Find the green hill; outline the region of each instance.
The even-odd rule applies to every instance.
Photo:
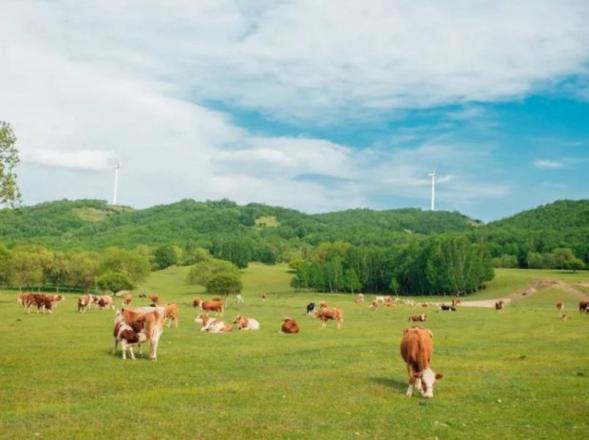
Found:
[[[589,228],[589,200],[560,200],[530,210],[524,211],[513,216],[489,223],[489,228],[512,228],[532,230],[564,230],[576,228]]]

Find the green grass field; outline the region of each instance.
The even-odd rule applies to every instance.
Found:
[[[275,439],[377,439],[531,438],[536,439],[587,438],[589,427],[589,316],[575,311],[576,298],[557,289],[546,289],[515,303],[500,314],[490,309],[463,308],[454,314],[404,306],[373,311],[352,303],[350,296],[292,292],[288,286],[289,275],[285,266],[252,265],[244,274],[246,305],[228,307],[225,317],[230,320],[239,312],[259,319],[263,330],[216,335],[201,333],[193,320],[195,313],[189,303],[199,290],[183,284],[186,268],[173,268],[154,274],[138,291],[157,291],[166,302],[180,302],[180,327],[164,330],[156,363],[143,359],[123,361],[111,353],[113,311],[75,312],[75,295],[68,296],[53,315],[27,314],[15,303],[14,292],[0,292],[0,332],[3,344],[0,360],[0,437],[8,439],[30,438]],[[398,348],[409,314],[428,312],[427,327],[433,331],[435,347],[433,367],[444,374],[431,401],[405,397],[406,373]],[[498,297],[519,289],[537,278],[556,279],[564,276],[569,283],[589,280],[587,273],[571,275],[548,271],[501,270],[490,286],[472,299]],[[306,303],[323,299],[346,310],[345,328],[337,331],[333,324],[322,330],[318,321],[303,315]],[[284,316],[296,317],[303,330],[297,336],[277,333]],[[558,299],[565,299],[570,321],[560,321],[553,303]],[[261,293],[285,292],[271,295],[264,304],[260,299]]]

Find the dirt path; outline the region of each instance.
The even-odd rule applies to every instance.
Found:
[[[561,281],[555,280],[539,280],[524,288],[511,293],[507,296],[493,299],[483,300],[465,301],[461,302],[460,307],[494,308],[496,302],[502,300],[506,305],[514,301],[521,300],[532,296],[540,290],[548,288],[556,288],[562,290],[580,300],[588,300],[589,296],[587,293],[571,285]]]

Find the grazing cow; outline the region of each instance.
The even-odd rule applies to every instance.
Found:
[[[455,298],[453,299],[452,300],[452,306],[456,306],[460,304],[462,300]]]
[[[60,294],[56,294],[52,295],[47,295],[51,300],[53,304],[54,308],[56,308],[59,303],[65,300],[65,296]]]
[[[316,305],[313,301],[312,303],[309,303],[306,307],[306,314],[310,316],[312,315],[316,308]]]
[[[589,312],[589,301],[580,301],[579,304],[579,311],[582,312]]]
[[[430,365],[433,352],[433,335],[430,330],[417,327],[412,327],[404,330],[400,348],[401,355],[407,366],[409,386],[406,392],[406,396],[412,396],[414,388],[425,398],[433,398],[434,385],[435,381],[442,378],[443,374],[437,374],[431,369]]]
[[[299,333],[300,329],[297,323],[294,319],[287,317],[288,318],[284,318],[281,328],[281,332],[287,334],[294,334]]]
[[[359,304],[364,304],[364,295],[361,293],[359,293],[354,300],[354,303]]]
[[[425,322],[427,318],[427,315],[423,314],[419,314],[421,315],[414,315],[409,317],[408,321],[413,322]]]
[[[337,325],[338,330],[343,324],[344,320],[344,314],[343,310],[338,308],[321,307],[315,312],[315,316],[320,319],[322,323],[321,326],[322,328],[326,327],[327,321],[330,320],[335,320]]]
[[[54,301],[53,300],[53,295],[49,295],[37,293],[38,294],[33,294],[33,300],[37,308],[37,312],[41,311],[51,313],[53,312]]]
[[[502,300],[495,302],[495,310],[499,311],[502,310],[503,310],[505,302]]]
[[[233,322],[233,324],[237,325],[239,330],[259,330],[260,328],[260,324],[257,320],[252,318],[248,318],[245,316],[241,315],[237,315]]]
[[[165,309],[162,307],[140,307],[135,309],[121,309],[120,313],[123,321],[127,324],[137,333],[144,332],[146,339],[150,345],[150,359],[157,360],[157,351],[161,335],[163,331],[165,315]]]
[[[18,294],[17,295],[17,302],[29,313],[32,306],[35,305],[35,299],[34,294],[30,293],[20,293]]]
[[[133,295],[129,293],[123,295],[123,302],[124,306],[129,306],[133,299]]]
[[[159,305],[160,301],[160,297],[156,294],[150,294],[148,297],[152,303],[152,304],[157,305]]]
[[[428,304],[427,303],[423,303],[422,302],[421,307],[426,308],[424,307],[428,307]]]
[[[558,301],[557,303],[556,301],[556,308],[560,311],[564,310],[565,306],[563,302],[562,301]]]
[[[195,318],[195,322],[200,323],[202,327],[201,326],[201,331],[212,333],[223,333],[232,331],[232,326],[219,319],[210,318],[205,311]]]
[[[455,312],[457,310],[455,306],[453,305],[442,304],[440,307],[440,310],[445,311],[453,311]]]
[[[164,314],[165,320],[168,324],[168,329],[171,325],[173,321],[174,322],[175,328],[178,328],[179,321],[178,312],[178,307],[176,303],[172,303],[164,306]]]
[[[222,316],[224,312],[224,301],[220,298],[214,298],[210,300],[195,299],[193,302],[193,307],[200,307],[203,312],[215,312],[217,316]]]
[[[114,344],[113,355],[115,354],[119,343],[121,344],[122,355],[122,359],[126,360],[126,353],[128,350],[132,360],[135,360],[133,349],[133,345],[138,345],[141,351],[141,343],[146,342],[147,338],[144,331],[135,331],[135,329],[124,321],[122,314],[120,312],[116,315],[113,333],[114,339]]]
[[[114,310],[115,308],[115,304],[113,299],[112,296],[108,295],[104,295],[97,297],[97,298],[95,302],[98,307],[102,310],[110,308],[110,309]]]
[[[92,302],[92,298],[89,294],[85,294],[78,298],[77,303],[78,308],[78,312],[86,311]]]
[[[565,321],[569,320],[571,318],[566,314],[562,314],[561,313],[560,320]]]

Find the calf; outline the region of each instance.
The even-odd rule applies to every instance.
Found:
[[[503,310],[505,302],[502,300],[495,302],[495,310],[499,311],[502,310]]]
[[[237,325],[239,330],[259,330],[260,328],[260,324],[257,320],[252,318],[248,318],[242,315],[239,315],[234,319],[233,324]]]
[[[413,322],[425,322],[427,318],[428,317],[424,314],[419,314],[421,315],[414,315],[409,317],[408,321]]]
[[[456,307],[453,305],[442,304],[440,307],[440,310],[445,311],[456,311]]]
[[[297,323],[294,319],[290,318],[286,317],[288,318],[284,318],[281,328],[281,332],[287,334],[294,334],[299,333],[300,329]]]
[[[435,381],[442,378],[443,374],[437,374],[431,369],[430,365],[433,352],[433,335],[430,330],[417,327],[412,327],[404,330],[400,348],[401,355],[407,366],[408,379],[409,385],[405,395],[412,396],[414,388],[425,398],[433,398],[434,385]]]
[[[315,316],[320,319],[322,323],[321,328],[325,328],[328,320],[335,320],[337,325],[338,330],[343,324],[344,318],[344,314],[343,310],[338,308],[320,307],[318,311],[315,312]]]
[[[137,331],[130,325],[125,322],[120,311],[115,318],[114,331],[113,329],[114,343],[113,355],[115,354],[119,343],[121,344],[122,355],[122,359],[126,359],[126,354],[128,350],[132,360],[135,360],[133,349],[133,345],[138,345],[141,351],[141,343],[145,342],[147,339],[146,335],[144,331]]]
[[[312,315],[316,308],[316,305],[313,301],[312,303],[309,303],[306,307],[306,314],[310,316]]]
[[[201,331],[205,332],[216,333],[223,333],[232,331],[232,327],[230,324],[226,324],[224,321],[217,319],[210,318],[206,312],[200,314],[194,321],[201,324]]]
[[[211,300],[206,300],[196,299],[192,302],[194,307],[200,307],[203,312],[214,312],[218,315],[222,316],[224,312],[224,301],[220,298],[215,298]]]

